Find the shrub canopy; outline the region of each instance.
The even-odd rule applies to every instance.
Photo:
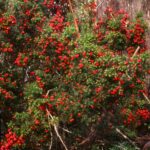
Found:
[[[1,150],[20,149],[74,149],[89,149],[95,150],[104,147],[108,149],[116,143],[124,141],[115,130],[116,128],[124,131],[131,139],[139,135],[138,129],[143,128],[148,132],[149,121],[150,119],[149,102],[147,86],[147,77],[150,73],[148,60],[149,56],[145,42],[146,24],[140,15],[134,20],[130,20],[128,14],[122,10],[114,13],[110,7],[106,9],[105,14],[102,18],[96,19],[95,6],[94,2],[85,3],[81,3],[80,9],[70,9],[71,2],[69,6],[65,1],[37,0],[33,1],[27,0],[1,1],[0,2],[2,6],[0,19],[0,108],[2,116],[3,132],[5,136],[1,135],[3,139],[0,145]],[[104,141],[101,144],[100,140]]]

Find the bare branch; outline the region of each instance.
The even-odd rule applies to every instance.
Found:
[[[115,127],[116,132],[120,134],[124,139],[128,140],[128,142],[132,144],[137,150],[139,150],[141,149],[137,147],[134,142],[127,137],[120,129],[116,128]]]
[[[150,100],[146,95],[144,92],[143,95],[149,104],[150,104]]]
[[[60,128],[64,131],[68,133],[73,133],[67,129],[60,127],[58,128]]]
[[[73,7],[71,1],[72,0],[68,0],[70,12],[72,13],[75,27],[77,34],[78,37],[80,37],[79,29],[77,21],[75,15],[75,11],[74,13]]]
[[[101,0],[103,1],[97,5],[96,10],[102,5],[105,0]]]
[[[138,46],[133,55],[131,58],[134,58],[140,49],[140,46]]]
[[[53,89],[51,89],[47,91],[46,95],[47,97],[52,90],[53,92]]]
[[[51,129],[51,125],[49,121],[48,121],[50,129],[50,133],[51,137],[50,143],[49,150],[51,150],[53,142],[53,135]],[[48,116],[48,120],[50,120],[49,114]]]
[[[57,125],[55,123],[53,124],[55,132],[57,136],[61,142],[65,149],[65,150],[69,150],[68,149],[66,145],[62,139],[59,133]],[[50,112],[49,113],[48,109],[46,109],[48,115],[48,117],[49,115],[53,122],[54,119]]]
[[[52,149],[53,139],[53,135],[51,131],[50,130],[51,139],[49,149],[50,150]]]

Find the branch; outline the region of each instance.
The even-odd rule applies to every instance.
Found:
[[[49,150],[51,150],[53,142],[53,135],[51,131],[50,130],[51,139],[50,143]]]
[[[58,128],[60,128],[64,131],[71,134],[72,132],[67,129],[60,127]]]
[[[101,0],[103,1],[97,5],[96,10],[102,5],[105,0]]]
[[[131,78],[128,73],[126,69],[125,73],[128,78],[131,79]]]
[[[133,55],[131,58],[134,58],[140,49],[140,46],[138,46]]]
[[[124,139],[128,140],[128,142],[132,144],[137,150],[141,150],[135,145],[135,143],[126,136],[120,129],[116,128],[115,127],[116,132],[120,134]]]
[[[75,14],[72,6],[71,0],[68,0],[70,12],[72,13],[75,27],[77,34],[78,37],[80,37],[79,29],[78,24],[76,20]]]
[[[150,105],[150,100],[146,95],[144,92],[143,95]]]
[[[55,131],[57,136],[61,142],[65,149],[65,150],[69,150],[68,149],[61,137],[59,133],[57,125],[55,123],[53,124],[54,128]],[[49,113],[48,109],[46,109],[48,115],[52,120],[53,122],[54,119],[50,112]]]
[[[93,142],[97,134],[97,129],[96,129],[93,127],[91,127],[91,131],[88,135],[88,137],[87,137],[82,141],[78,144],[81,146],[86,145],[90,145],[88,144],[92,143],[92,140]]]
[[[51,150],[53,142],[53,135],[51,130],[50,131],[51,138],[50,143],[49,150]],[[51,128],[51,126],[50,122],[48,122],[49,124],[50,130]],[[48,116],[48,120],[50,120],[49,114]]]
[[[65,149],[65,150],[69,150],[68,149],[61,137],[58,131],[58,129],[56,125],[54,123],[54,129],[56,133],[56,134],[60,140]]]
[[[54,90],[55,89],[51,89],[47,91],[46,96],[48,96],[50,92]]]

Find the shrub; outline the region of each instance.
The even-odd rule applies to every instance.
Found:
[[[116,127],[123,129],[127,128],[128,130],[137,132],[137,127],[148,127],[150,116],[150,112],[148,108],[148,103],[146,83],[146,77],[148,73],[148,61],[149,55],[146,51],[145,38],[146,27],[141,17],[135,21],[129,20],[128,15],[122,11],[114,12],[109,8],[106,10],[104,18],[100,18],[97,22],[93,18],[94,10],[93,12],[94,2],[87,6],[92,15],[87,22],[80,17],[78,24],[80,31],[79,36],[73,22],[63,10],[64,7],[53,1],[46,2],[40,1],[17,0],[9,3],[2,2],[4,8],[0,20],[1,35],[0,62],[1,74],[0,81],[1,105],[0,109],[4,112],[2,119],[6,128],[6,134],[1,143],[1,149],[14,149],[18,147],[21,149],[47,149],[52,147],[54,149],[68,149],[82,149],[82,146],[86,145],[86,149],[96,147],[97,143],[100,147],[99,139],[108,140]],[[110,145],[106,142],[104,147],[108,148]],[[93,140],[95,141],[90,145]]]

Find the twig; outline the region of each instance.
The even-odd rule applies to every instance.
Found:
[[[125,72],[127,77],[130,79],[131,79],[131,78],[128,73],[127,70]]]
[[[50,143],[49,150],[51,150],[53,143],[53,135],[51,131],[50,130],[51,139]]]
[[[101,0],[103,1],[97,5],[96,10],[102,5],[105,0]]]
[[[65,149],[65,150],[69,150],[68,149],[61,137],[58,131],[58,129],[56,125],[54,123],[54,127],[56,134],[60,140]]]
[[[65,149],[65,150],[69,150],[68,149],[61,137],[59,133],[57,125],[55,123],[53,124],[54,128],[55,131],[57,136],[61,142]],[[54,120],[53,116],[51,114],[48,110],[49,109],[46,109],[48,116],[50,116],[51,119]]]
[[[144,92],[143,95],[150,105],[150,100],[146,95]]]
[[[96,136],[97,132],[97,130],[96,129],[92,129],[87,138],[85,139],[81,142],[78,144],[81,146],[90,144],[90,142],[94,140]]]
[[[52,90],[53,92],[53,89],[51,89],[47,91],[46,95],[47,97]]]
[[[140,46],[138,46],[133,55],[131,58],[132,59],[135,57],[140,49]],[[127,71],[125,72],[128,78],[131,79],[131,77],[129,76]]]
[[[133,55],[131,58],[134,58],[140,49],[140,46],[138,46]]]
[[[120,134],[123,138],[129,141],[136,149],[140,150],[135,144],[135,143],[126,136],[120,129],[116,128],[115,127],[116,132]]]
[[[58,128],[60,128],[64,131],[71,134],[72,132],[67,129],[60,127]]]
[[[61,76],[56,69],[55,73],[60,76]]]
[[[125,150],[127,149],[121,146],[115,146],[117,147],[123,149],[121,150]]]
[[[53,142],[53,135],[51,129],[51,125],[49,121],[50,132],[51,138],[50,143],[49,150],[51,150]],[[48,116],[48,120],[50,120],[49,115]]]

